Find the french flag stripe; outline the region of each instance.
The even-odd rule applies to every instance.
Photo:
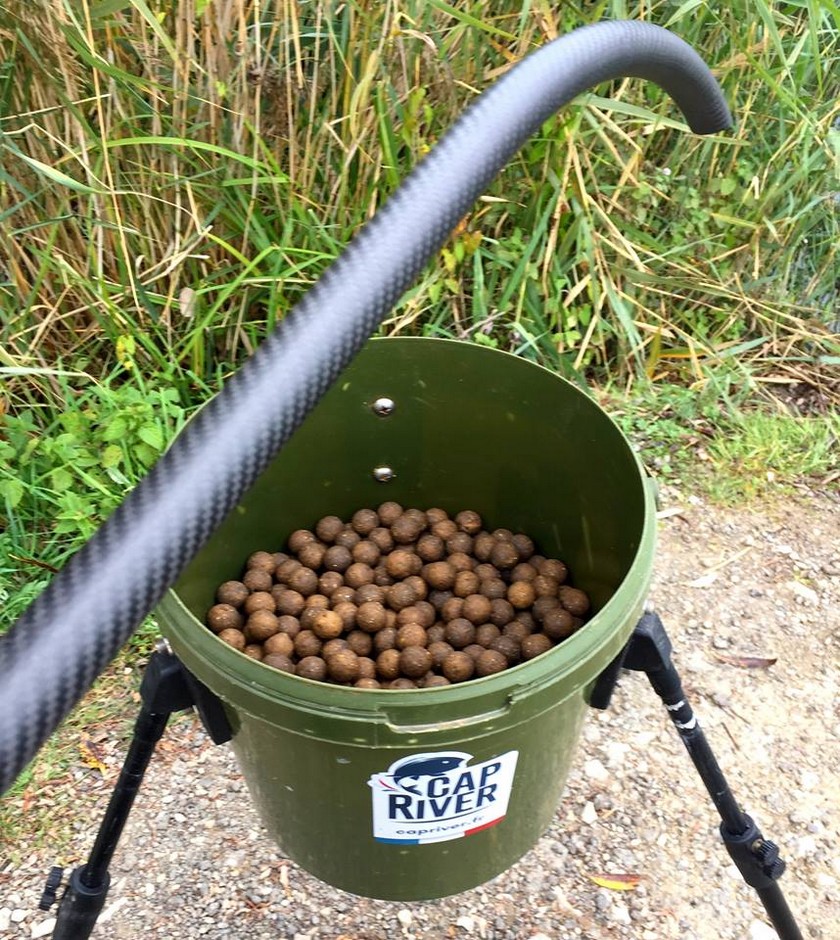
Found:
[[[464,835],[468,836],[494,826],[501,822],[506,816],[501,816],[496,819],[483,824],[474,828],[466,830],[465,831]]]

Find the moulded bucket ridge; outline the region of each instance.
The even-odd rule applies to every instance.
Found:
[[[234,731],[233,745],[249,790],[267,828],[290,857],[325,882],[361,895],[394,900],[426,899],[460,892],[501,873],[527,851],[551,822],[571,764],[593,681],[623,647],[642,611],[654,557],[655,517],[653,494],[640,464],[621,432],[584,392],[550,372],[511,355],[459,342],[427,339],[383,339],[370,342],[192,563],[158,609],[168,638],[183,663],[224,702]],[[343,518],[388,499],[410,506],[478,510],[489,529],[501,526],[531,534],[544,554],[562,558],[569,566],[573,583],[589,592],[596,615],[578,632],[543,656],[499,674],[450,687],[411,691],[363,690],[320,683],[280,673],[226,646],[201,622],[220,582],[239,577],[246,557],[256,549],[281,550],[289,533],[331,513]],[[394,412],[382,418],[370,406],[382,396],[394,400]],[[395,476],[386,484],[375,481],[373,469],[388,466]],[[234,428],[219,446],[236,446]]]

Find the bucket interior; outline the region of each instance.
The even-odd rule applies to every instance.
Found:
[[[313,411],[282,452],[184,572],[175,590],[181,602],[201,620],[212,602],[216,585],[240,576],[245,559],[256,550],[280,551],[292,530],[312,527],[322,515],[333,514],[346,519],[356,510],[390,500],[424,509],[436,505],[452,513],[469,508],[480,512],[487,528],[504,527],[529,534],[544,555],[562,558],[570,568],[572,583],[590,593],[594,611],[601,610],[631,570],[642,540],[648,494],[640,464],[616,426],[583,391],[548,371],[511,355],[456,341],[404,338],[372,340]],[[384,418],[374,412],[373,403],[384,396],[394,402],[393,412]],[[220,446],[237,446],[234,428],[221,432]],[[373,470],[386,467],[394,473],[390,483],[377,482]]]

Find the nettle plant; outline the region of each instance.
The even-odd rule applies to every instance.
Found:
[[[39,543],[47,532],[86,539],[92,535],[104,517],[112,511],[138,479],[152,465],[182,422],[185,414],[174,389],[144,389],[128,383],[105,382],[77,391],[67,390],[67,408],[46,427],[42,420],[43,410],[35,405],[7,412],[0,423],[0,511],[5,510],[8,529],[36,533]]]

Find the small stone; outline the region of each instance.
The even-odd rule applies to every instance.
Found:
[[[466,915],[460,917],[455,921],[455,925],[469,932],[473,930],[475,925],[473,917]]]
[[[400,909],[397,914],[397,918],[403,928],[407,929],[411,924],[413,920],[413,914],[407,909]]]
[[[614,769],[622,765],[626,756],[630,750],[630,745],[620,742],[611,741],[605,747],[608,766]]]
[[[793,844],[791,850],[794,856],[800,858],[805,858],[814,855],[817,850],[817,844],[816,839],[812,836],[808,835],[798,838]]]
[[[597,759],[592,759],[585,762],[584,767],[584,772],[587,777],[592,780],[601,783],[606,782],[609,778],[609,773],[607,769],[601,761]]]
[[[804,826],[811,821],[813,815],[811,811],[806,809],[798,808],[789,813],[788,818],[791,823],[796,826]]]
[[[56,918],[50,918],[40,923],[32,926],[31,937],[35,940],[39,938],[47,937],[51,935],[56,924]]]
[[[819,773],[807,770],[804,770],[801,775],[801,785],[806,790],[813,790],[819,785],[820,781]]]
[[[719,707],[723,709],[731,708],[732,703],[731,698],[726,693],[718,691],[714,691],[711,696],[713,702]]]
[[[789,581],[788,585],[794,594],[803,601],[807,605],[816,607],[819,603],[819,596],[816,591],[798,581]]]
[[[0,910],[0,932],[4,932],[9,928],[11,920],[11,909],[7,907],[2,907]]]
[[[592,824],[596,822],[598,818],[598,814],[592,801],[587,801],[584,806],[581,816],[582,821],[587,824]]]
[[[775,930],[762,921],[755,920],[750,924],[749,931],[749,940],[777,940],[777,934]]]
[[[21,923],[25,919],[26,915],[26,911],[22,909],[16,909],[11,912],[11,921],[15,923]]]
[[[616,923],[624,925],[631,925],[631,920],[630,913],[628,907],[622,902],[613,902],[609,915],[610,919]]]

